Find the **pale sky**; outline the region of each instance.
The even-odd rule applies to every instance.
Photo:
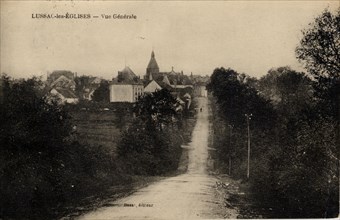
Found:
[[[294,51],[302,35],[301,30],[307,26],[318,15],[328,6],[334,12],[339,6],[339,1],[210,1],[185,2],[181,1],[152,2],[148,1],[127,1],[123,2],[103,1],[96,2],[90,1],[75,2],[63,1],[33,1],[29,2],[17,1],[1,1],[1,71],[15,78],[43,75],[54,70],[68,70],[87,75],[99,76],[108,79],[116,76],[118,71],[123,69],[126,63],[137,75],[144,75],[153,48],[161,72],[170,71],[173,65],[175,71],[182,71],[186,74],[210,75],[216,67],[231,67],[237,71],[258,77],[263,76],[271,67],[289,66],[298,70],[303,70],[301,66],[296,59]],[[31,17],[35,13],[72,14],[91,14],[91,19],[36,19]],[[117,19],[102,19],[100,14],[133,14],[137,16],[137,20]],[[100,18],[92,18],[96,15]]]

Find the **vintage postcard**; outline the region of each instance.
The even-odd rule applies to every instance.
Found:
[[[0,122],[0,219],[80,219],[84,220],[121,219],[180,219],[337,218],[339,214],[339,191],[340,31],[340,1],[325,0],[283,1],[12,1],[1,1],[0,50]]]

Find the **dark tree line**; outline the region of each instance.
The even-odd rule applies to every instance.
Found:
[[[49,100],[44,96],[43,83],[37,78],[18,81],[3,75],[1,80],[2,86],[2,102],[0,106],[0,179],[0,218],[8,219],[52,219],[62,217],[67,211],[66,207],[78,204],[87,196],[98,194],[115,182],[127,180],[117,168],[117,161],[113,159],[112,151],[101,146],[94,146],[82,145],[78,143],[71,123],[70,116],[63,106],[58,105],[56,100]]]
[[[339,138],[339,56],[339,11],[334,15],[326,10],[303,32],[304,36],[296,50],[297,58],[305,64],[308,74],[295,71],[288,67],[282,67],[271,70],[259,80],[255,80],[231,69],[217,68],[211,76],[211,81],[208,87],[213,94],[216,105],[214,106],[215,118],[214,122],[218,127],[215,132],[215,143],[221,169],[237,178],[246,179],[247,159],[247,126],[245,114],[252,114],[249,124],[251,139],[250,177],[248,183],[255,199],[263,206],[267,206],[274,209],[272,217],[311,217],[315,218],[328,217],[336,217],[339,212]]]

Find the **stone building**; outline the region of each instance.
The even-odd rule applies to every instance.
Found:
[[[114,78],[109,87],[110,91],[110,102],[127,102],[132,103],[137,101],[139,97],[143,95],[144,93],[144,88],[142,80],[138,77],[135,74],[130,68],[126,66],[123,70],[118,72],[118,77]]]

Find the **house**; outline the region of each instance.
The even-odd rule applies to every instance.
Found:
[[[159,89],[159,86],[163,88],[165,88],[165,87],[170,90],[173,88],[183,89],[189,87],[193,88],[190,77],[183,74],[183,71],[179,72],[175,72],[173,66],[171,71],[169,72],[160,72],[158,64],[156,60],[155,54],[154,51],[152,51],[150,60],[146,69],[146,73],[144,77],[145,86],[147,87],[146,91],[148,92],[155,91],[155,89]]]
[[[183,71],[179,72],[175,72],[173,66],[171,72],[160,72],[158,64],[155,55],[154,51],[152,51],[150,60],[146,69],[146,73],[144,77],[144,86],[145,84],[144,93],[151,93],[165,88],[170,91],[173,96],[177,99],[178,103],[177,110],[180,111],[184,109],[189,109],[192,102],[191,97],[193,93],[194,87],[192,82],[192,78],[184,74],[183,75]]]
[[[127,102],[132,103],[137,101],[139,97],[143,95],[144,93],[144,86],[142,80],[138,77],[135,74],[127,65],[123,70],[118,72],[118,74],[117,78],[114,78],[111,83],[109,87],[110,91],[110,102]]]
[[[89,84],[92,85],[98,85],[104,80],[102,78],[98,77],[90,77],[90,81]]]
[[[49,87],[56,88],[54,87],[64,88],[68,88],[74,90],[76,85],[74,80],[67,77],[63,75],[62,75],[54,81],[50,83]]]
[[[46,85],[50,88],[65,88],[70,89],[74,91],[76,87],[75,78],[74,73],[70,71],[62,70],[56,70],[58,71],[54,71],[48,75]]]
[[[147,82],[144,88],[144,92],[147,93],[152,93],[157,91],[163,89],[155,80],[150,80],[152,81]]]
[[[98,89],[103,81],[106,81],[99,77],[96,77],[83,75],[81,76],[75,77],[74,82],[75,80],[76,88],[76,94],[80,99],[87,100],[92,100],[92,96],[96,89]]]
[[[59,100],[60,104],[66,104],[64,103],[73,104],[77,104],[79,101],[78,97],[76,96],[72,90],[63,88],[52,88],[49,93],[49,98],[57,97]]]
[[[172,87],[167,76],[165,75],[159,75],[158,74],[157,79],[153,79],[153,77],[150,73],[149,78],[149,80],[144,80],[144,92],[147,93],[151,93],[165,88],[169,90],[170,92],[172,89]]]
[[[70,79],[70,80],[74,80],[75,76],[75,74],[73,72],[65,70],[57,70],[55,71],[51,72],[53,73],[48,74],[47,79],[47,80],[49,83],[49,84],[53,82],[59,78],[61,76],[63,76]]]

